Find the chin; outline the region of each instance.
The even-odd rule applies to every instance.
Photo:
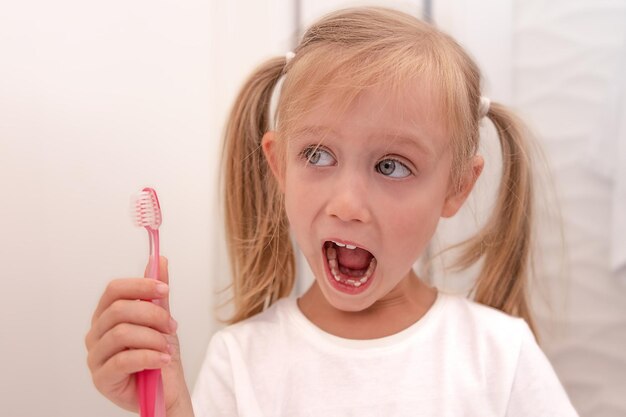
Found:
[[[371,293],[367,294],[362,294],[362,296],[348,295],[338,293],[331,288],[318,281],[317,283],[321,288],[322,294],[328,303],[334,308],[343,312],[354,313],[364,311],[373,305],[377,299],[373,299]]]

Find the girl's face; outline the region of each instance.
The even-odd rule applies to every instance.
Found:
[[[471,189],[473,181],[464,192],[449,196],[449,179],[452,156],[440,116],[429,110],[433,108],[426,98],[418,96],[394,100],[382,89],[365,90],[339,118],[333,112],[331,100],[322,100],[298,122],[294,134],[287,139],[286,165],[276,165],[273,132],[264,136],[263,147],[285,195],[286,211],[292,231],[315,276],[317,285],[330,305],[342,311],[362,311],[381,301],[397,296],[409,286],[398,284],[408,279],[412,267],[430,240],[441,216],[448,217],[456,213]]]

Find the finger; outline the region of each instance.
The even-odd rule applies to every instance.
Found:
[[[161,307],[153,303],[139,300],[116,300],[108,309],[103,312],[98,320],[94,323],[91,337],[96,341],[102,338],[103,335],[111,329],[121,323],[129,323],[152,328],[162,333],[174,333],[176,328],[175,322],[171,319],[170,314]]]
[[[159,281],[169,285],[168,259],[164,256],[160,256],[159,258],[158,279]],[[163,307],[169,312],[169,296],[159,299],[157,302],[157,304]],[[150,261],[146,266],[144,273],[144,277],[148,277],[150,266]]]
[[[145,349],[132,349],[118,353],[105,362],[104,365],[93,373],[93,379],[96,386],[103,387],[108,387],[116,385],[125,380],[131,374],[147,369],[158,369],[167,365],[171,360],[171,356],[157,351]]]
[[[145,349],[159,351],[163,353],[171,354],[169,347],[168,349],[169,341],[165,335],[153,329],[128,323],[120,323],[105,333],[102,337],[89,353],[88,358],[88,365],[92,372],[100,367],[113,356],[127,349]]]
[[[123,278],[112,280],[107,286],[92,317],[92,325],[111,304],[117,300],[124,299],[128,300],[147,299],[159,299],[165,297],[169,291],[169,287],[160,285],[156,280],[150,280],[143,278]]]

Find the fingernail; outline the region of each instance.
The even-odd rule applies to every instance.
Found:
[[[170,344],[168,344],[167,347],[169,353],[171,356],[174,352],[174,347]]]
[[[171,356],[167,354],[161,354],[160,356],[160,360],[164,363],[169,363],[171,359]]]
[[[156,291],[160,294],[166,294],[168,291],[168,285],[162,282],[158,282],[156,286]]]
[[[170,327],[173,332],[175,332],[178,326],[177,322],[171,317],[170,318]]]

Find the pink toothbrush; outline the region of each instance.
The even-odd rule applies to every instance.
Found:
[[[144,228],[148,231],[150,244],[149,272],[147,278],[158,279],[159,273],[159,236],[158,229],[161,224],[162,219],[160,207],[157,195],[154,189],[150,188],[145,188],[133,197],[132,202],[132,214],[136,225]],[[136,373],[137,388],[139,393],[140,417],[166,417],[163,390],[162,378],[160,369],[147,369]]]

